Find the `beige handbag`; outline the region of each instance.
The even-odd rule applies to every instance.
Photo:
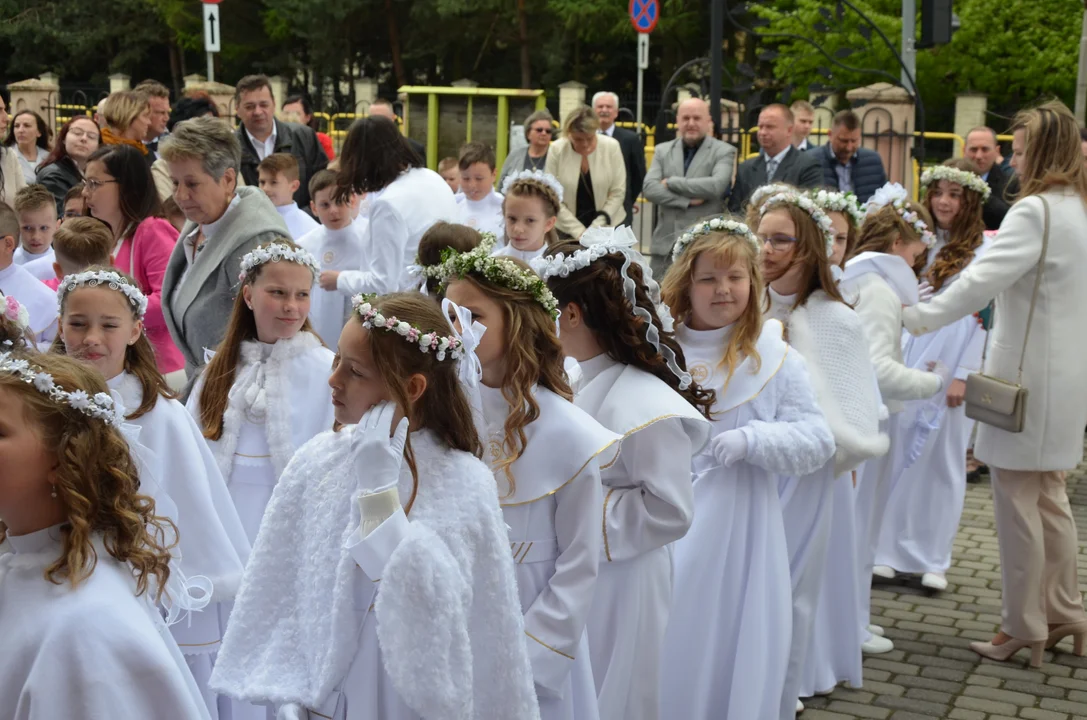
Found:
[[[1050,222],[1050,208],[1046,198],[1039,196],[1044,206],[1044,222],[1043,241],[1024,338],[1024,342],[1015,383],[981,373],[970,374],[966,380],[965,403],[965,414],[969,418],[1011,433],[1021,433],[1024,427],[1028,389],[1022,386],[1023,369],[1029,336],[1043,272],[1048,246]],[[987,335],[981,367],[984,371],[989,339]]]

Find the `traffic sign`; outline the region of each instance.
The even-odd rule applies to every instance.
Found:
[[[202,7],[203,12],[205,49],[208,53],[220,52],[221,36],[221,26],[219,18],[219,5],[214,3],[205,3]]]
[[[659,19],[660,11],[660,0],[630,0],[629,5],[629,14],[631,22],[635,30],[640,33],[651,33],[656,26]]]

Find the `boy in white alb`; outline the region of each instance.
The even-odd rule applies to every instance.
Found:
[[[55,198],[43,185],[34,184],[23,188],[15,195],[14,208],[18,217],[19,231],[17,235],[19,246],[15,251],[14,260],[15,264],[23,266],[32,275],[41,281],[50,280],[55,276],[53,270],[54,254],[52,248],[53,237],[59,225],[57,215]]]
[[[57,330],[57,305],[55,292],[21,266],[15,263],[13,259],[18,244],[19,222],[15,210],[0,201],[0,293],[16,298],[26,309],[30,319],[29,326],[35,342],[40,345],[53,340]]]
[[[491,233],[501,240],[504,235],[504,225],[502,205],[503,196],[494,190],[496,161],[493,149],[481,142],[469,142],[461,148],[458,163],[460,171],[460,188],[463,193],[463,199],[458,204],[456,222],[473,228],[482,233],[487,232]]]
[[[258,166],[259,187],[272,201],[286,223],[293,240],[297,241],[308,233],[318,228],[320,224],[294,202],[293,195],[300,185],[299,174],[299,166],[296,158],[291,153],[275,153],[265,158]]]
[[[337,290],[337,278],[342,270],[361,270],[362,260],[360,224],[354,219],[354,211],[358,203],[358,197],[353,195],[348,202],[334,200],[337,176],[333,171],[323,170],[314,175],[309,184],[311,208],[321,222],[320,226],[298,240],[298,244],[315,256],[320,265],[319,288],[314,288],[309,317],[315,331],[327,345],[334,346],[351,311],[350,296]]]

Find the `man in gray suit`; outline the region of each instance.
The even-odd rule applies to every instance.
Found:
[[[784,183],[803,188],[814,188],[823,185],[823,170],[818,154],[799,151],[792,145],[794,125],[794,116],[789,108],[781,104],[772,104],[763,109],[759,116],[758,141],[761,148],[758,156],[741,163],[738,169],[736,181],[729,199],[729,208],[733,213],[742,211],[754,190],[770,182]]]
[[[733,146],[708,136],[712,126],[708,105],[702,99],[692,98],[680,104],[677,114],[677,138],[656,147],[651,167],[644,180],[643,195],[659,210],[651,244],[651,267],[655,280],[661,281],[670,264],[673,245],[684,229],[703,217],[721,214],[724,209],[723,199],[731,181],[737,150]]]

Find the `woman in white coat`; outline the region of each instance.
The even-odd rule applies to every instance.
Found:
[[[1064,105],[1055,101],[1018,115],[1014,124],[1013,160],[1021,179],[1020,200],[1012,207],[987,253],[967,268],[952,287],[927,303],[904,311],[903,320],[910,333],[926,334],[979,310],[995,295],[994,322],[984,369],[987,375],[1020,384],[1029,391],[1023,432],[1013,433],[980,423],[974,454],[990,465],[1004,590],[1002,630],[989,642],[972,643],[971,648],[986,657],[1004,661],[1026,646],[1032,647],[1032,664],[1041,664],[1042,649],[1074,635],[1076,651],[1082,654],[1087,638],[1087,621],[1077,580],[1077,534],[1065,487],[1065,471],[1075,467],[1083,458],[1083,429],[1087,424],[1087,380],[1082,359],[1087,347],[1087,285],[1082,280],[1087,261],[1087,172],[1082,159],[1077,121]],[[1032,320],[1031,311],[1038,272],[1042,273]],[[1041,262],[1047,215],[1049,229],[1045,260]]]
[[[438,221],[456,221],[457,205],[452,192],[439,174],[427,169],[392,121],[382,117],[369,117],[358,121],[352,126],[344,143],[340,161],[339,193],[346,197],[352,193],[367,194],[369,202],[369,221],[363,234],[361,257],[365,258],[365,265],[360,269],[342,271],[337,280],[337,289],[344,294],[372,293],[381,294],[411,289],[418,283],[406,269],[414,263],[421,236]]]
[[[563,123],[563,138],[553,143],[547,157],[545,171],[557,178],[563,187],[563,203],[556,226],[561,236],[577,239],[589,226],[618,226],[624,219],[627,175],[620,145],[616,140],[598,132],[600,126],[599,119],[591,108],[583,106],[571,112]]]

